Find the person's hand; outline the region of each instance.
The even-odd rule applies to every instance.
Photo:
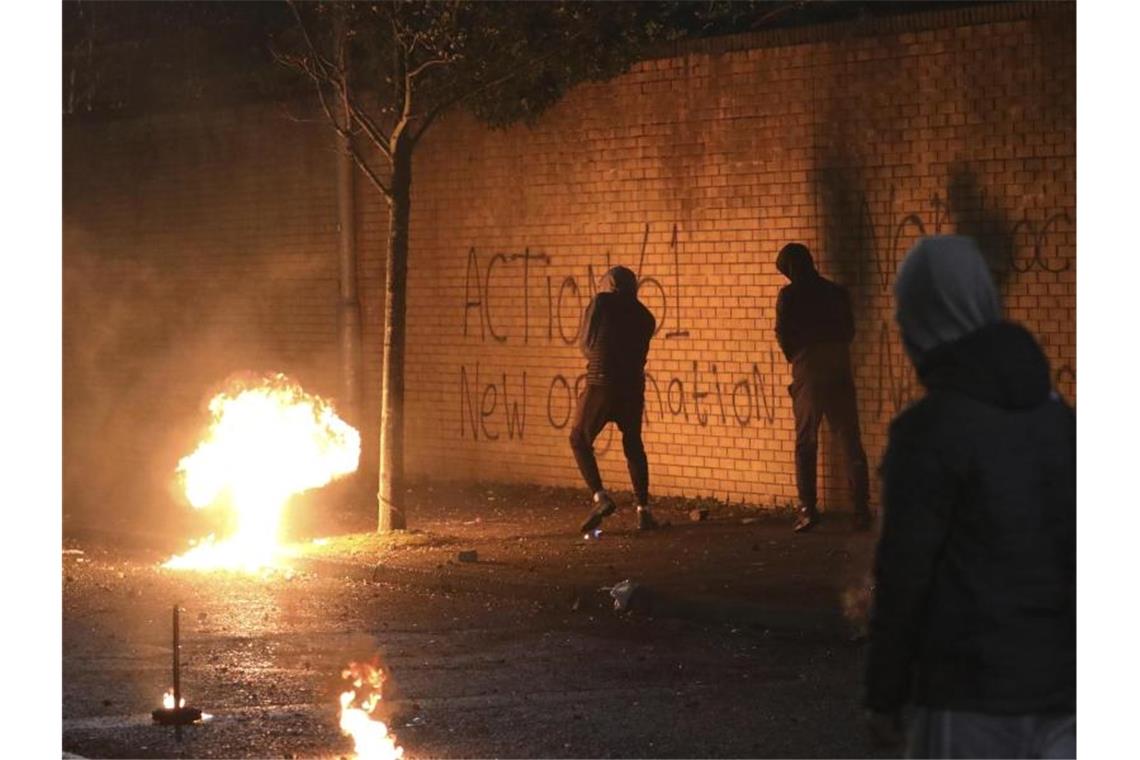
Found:
[[[888,713],[869,711],[866,716],[867,727],[875,744],[884,748],[892,748],[900,746],[903,742],[900,714],[896,713]]]

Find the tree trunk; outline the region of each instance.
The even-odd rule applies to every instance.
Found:
[[[410,141],[402,135],[392,144],[391,194],[389,212],[389,243],[386,270],[386,297],[381,400],[379,483],[378,503],[379,509],[378,531],[385,532],[406,528],[404,473],[404,370],[406,323],[406,279],[409,235],[411,171],[412,167]]]

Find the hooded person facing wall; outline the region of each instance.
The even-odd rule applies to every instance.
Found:
[[[908,703],[916,707],[907,754],[916,757],[1073,757],[1075,753],[1076,659],[1075,413],[1052,389],[1048,362],[1030,332],[1002,319],[998,295],[980,252],[970,237],[942,236],[923,239],[909,252],[899,269],[895,285],[897,325],[927,394],[892,421],[883,466],[883,525],[875,562],[875,592],[870,631],[866,700],[880,733],[897,729],[900,708]]]
[[[603,486],[593,447],[594,441],[607,422],[616,422],[622,434],[622,443],[637,503],[637,528],[647,530],[660,527],[650,511],[648,461],[641,435],[645,381],[644,369],[651,339],[656,329],[655,317],[637,298],[637,277],[629,268],[618,266],[607,271],[599,284],[599,291],[583,314],[580,347],[587,361],[587,385],[577,404],[570,435],[570,444],[581,473],[592,494],[594,506],[578,530],[587,534],[596,529],[604,519],[616,510],[616,504]]]
[[[790,284],[781,289],[777,298],[775,333],[782,352],[792,365],[793,383],[789,386],[796,426],[795,459],[796,483],[801,515],[794,528],[798,532],[810,530],[819,522],[816,476],[819,426],[826,416],[842,447],[855,513],[855,524],[858,529],[870,528],[869,483],[866,454],[862,446],[849,348],[855,333],[850,299],[845,288],[822,277],[816,269],[808,248],[800,243],[789,243],[780,250],[776,262],[777,269],[790,280]]]

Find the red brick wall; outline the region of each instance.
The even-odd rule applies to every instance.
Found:
[[[897,263],[919,234],[956,231],[978,235],[998,274],[1009,315],[1032,328],[1045,347],[1064,395],[1075,397],[1075,13],[1072,5],[1017,5],[980,12],[942,13],[871,27],[848,26],[709,43],[701,50],[645,63],[612,82],[580,87],[532,127],[490,132],[461,116],[439,125],[421,147],[416,164],[409,292],[409,465],[416,474],[566,484],[580,483],[568,445],[568,416],[585,365],[572,343],[596,278],[613,263],[640,269],[644,299],[660,323],[650,352],[645,435],[654,493],[705,495],[770,505],[794,500],[792,412],[785,386],[791,380],[772,333],[776,292],[784,282],[773,263],[783,243],[798,239],[811,246],[824,273],[851,287],[857,309],[856,370],[864,441],[874,469],[882,453],[888,421],[918,391],[891,319],[890,285]],[[601,435],[603,478],[615,488],[629,488],[617,430]],[[824,445],[830,504],[845,502],[838,468]]]

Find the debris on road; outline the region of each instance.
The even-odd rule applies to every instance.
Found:
[[[474,563],[478,561],[478,554],[476,550],[462,550],[457,553],[457,561],[464,563]]]
[[[709,509],[701,507],[703,508],[692,509],[689,513],[690,520],[694,522],[698,522],[706,520],[709,514]]]
[[[614,609],[619,612],[623,612],[629,609],[631,601],[635,593],[640,587],[628,579],[617,584],[610,589],[610,594],[614,600]]]

